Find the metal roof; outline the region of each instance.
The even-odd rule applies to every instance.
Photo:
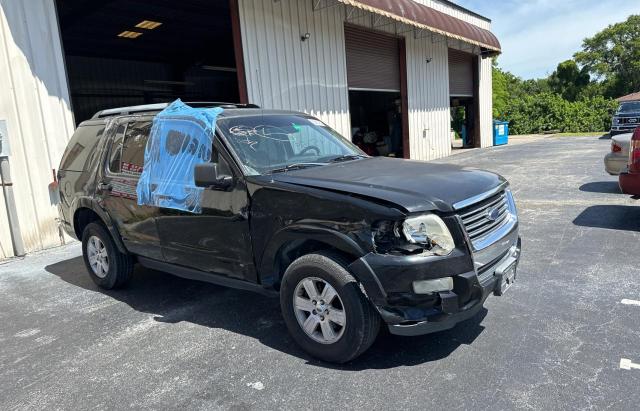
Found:
[[[619,102],[636,101],[640,101],[640,91],[638,92],[632,93],[618,98],[617,101]]]
[[[498,39],[492,32],[467,22],[411,0],[337,0],[341,3],[387,17],[411,26],[427,30],[485,48],[496,54],[502,50]]]

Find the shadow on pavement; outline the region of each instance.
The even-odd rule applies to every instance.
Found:
[[[188,280],[138,266],[128,287],[120,290],[104,290],[97,287],[86,272],[82,256],[46,266],[46,271],[75,286],[107,295],[128,305],[135,310],[153,315],[156,321],[167,323],[178,323],[184,321],[212,328],[219,328],[251,337],[272,348],[307,360],[309,365],[346,370],[381,369],[420,364],[445,358],[462,344],[471,344],[484,329],[480,323],[486,315],[486,309],[481,310],[474,318],[460,324],[454,329],[435,334],[418,337],[399,337],[382,332],[375,344],[362,356],[351,363],[338,366],[313,359],[298,347],[290,337],[280,313],[279,300],[244,291],[226,288],[202,282]]]
[[[601,193],[614,194],[622,194],[619,185],[618,181],[602,181],[598,182],[591,182],[581,185],[578,190],[585,192]]]
[[[579,226],[627,231],[633,231],[640,232],[640,206],[604,205],[595,205],[587,208],[573,220],[574,224]]]
[[[612,136],[608,133],[606,134],[605,134],[599,137],[599,140],[608,140],[612,138]]]

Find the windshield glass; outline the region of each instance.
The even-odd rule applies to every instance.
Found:
[[[240,160],[245,169],[245,173],[249,175],[260,175],[311,167],[323,166],[334,162],[355,160],[366,156],[362,151],[335,131],[317,119],[301,115],[265,115],[263,116],[251,116],[223,119],[219,119],[217,125]]]
[[[640,111],[640,101],[635,101],[637,102],[630,102],[622,103],[617,111],[622,113],[625,112],[636,112]]]

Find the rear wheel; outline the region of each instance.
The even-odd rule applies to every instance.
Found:
[[[84,230],[82,238],[82,246],[84,261],[87,269],[92,280],[99,286],[106,289],[111,289],[124,286],[130,279],[133,269],[133,260],[131,256],[120,252],[117,248],[111,236],[105,227],[99,223],[90,223]]]
[[[328,254],[311,254],[299,258],[290,265],[284,276],[281,289],[281,307],[286,324],[294,340],[306,351],[318,358],[329,362],[344,363],[357,357],[367,350],[375,340],[379,330],[380,322],[379,315],[363,293],[354,277],[346,270],[346,265],[339,256]]]

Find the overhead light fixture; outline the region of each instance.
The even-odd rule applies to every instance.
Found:
[[[135,39],[136,38],[142,35],[144,33],[132,31],[124,31],[119,34],[118,33],[118,37]]]
[[[134,27],[150,30],[152,30],[163,24],[160,22],[147,20],[143,20]]]

